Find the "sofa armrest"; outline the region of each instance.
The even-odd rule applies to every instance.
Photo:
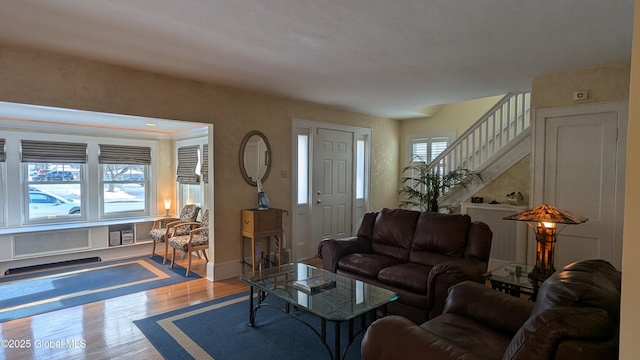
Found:
[[[355,253],[371,253],[371,243],[368,239],[360,237],[349,237],[351,238],[337,239],[325,239],[321,241],[318,247],[318,255],[323,261],[323,269],[335,273],[337,268],[338,261],[344,256]]]
[[[452,313],[471,318],[497,331],[513,335],[518,331],[529,318],[534,307],[534,303],[528,300],[508,295],[481,284],[470,281],[466,281],[453,286],[449,290],[447,299],[445,303],[444,313]]]
[[[457,258],[447,261],[439,263],[433,267],[429,274],[427,281],[428,304],[427,305],[430,310],[430,318],[437,316],[442,312],[449,288],[454,285],[467,280],[484,283],[484,279],[482,276],[486,271],[487,263],[479,259],[470,257],[466,258]]]
[[[386,359],[421,360],[425,359],[436,360],[449,360],[453,359],[476,360],[476,356],[463,351],[454,344],[445,339],[440,338],[403,317],[391,315],[375,321],[367,330],[361,344],[361,354],[363,360],[381,360]]]

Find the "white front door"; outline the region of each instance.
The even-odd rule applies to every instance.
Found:
[[[586,223],[566,226],[557,237],[555,266],[557,270],[572,262],[587,259],[604,259],[621,269],[622,223],[626,135],[618,133],[626,130],[626,103],[578,106],[570,108],[543,110],[536,117],[534,187],[534,203],[531,207],[544,203],[584,216],[589,219]]]
[[[317,128],[314,141],[311,188],[312,210],[312,250],[316,250],[320,241],[325,238],[341,238],[351,235],[352,227],[353,177],[353,132],[341,131],[322,128]]]

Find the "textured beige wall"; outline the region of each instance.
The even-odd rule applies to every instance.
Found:
[[[628,123],[626,183],[622,265],[622,293],[620,353],[620,359],[625,360],[637,359],[640,352],[640,307],[639,303],[640,295],[640,282],[637,277],[640,272],[640,236],[640,196],[640,146],[640,142],[634,141],[640,137],[640,3],[636,0],[634,23],[633,45],[631,69],[629,122]]]
[[[531,178],[530,163],[530,156],[528,155],[515,164],[505,172],[499,176],[480,190],[474,196],[483,197],[483,202],[490,202],[494,200],[500,203],[509,203],[506,197],[506,195],[512,192],[522,192],[524,199],[523,205],[529,205],[529,199]]]
[[[291,140],[292,118],[372,128],[373,153],[371,209],[396,206],[398,142],[400,136],[398,121],[380,117],[346,111],[312,103],[146,72],[53,53],[6,46],[0,46],[0,101],[4,101],[198,122],[214,124],[215,218],[215,262],[238,260],[240,251],[240,209],[255,207],[256,189],[246,184],[240,174],[238,162],[240,141],[249,130],[260,130],[266,135],[272,148],[273,158],[271,175],[264,185],[273,207],[291,210]],[[286,230],[291,230],[291,217],[285,219]],[[280,178],[281,169],[289,173],[286,179]],[[226,169],[231,175],[229,179],[222,178]]]
[[[629,99],[629,86],[630,64],[625,63],[611,64],[590,68],[567,72],[552,74],[535,78],[532,83],[532,108],[535,109],[567,106],[610,101],[624,101]],[[588,100],[573,101],[574,92],[584,90],[588,92]]]

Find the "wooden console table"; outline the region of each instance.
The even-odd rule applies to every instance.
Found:
[[[270,257],[270,250],[271,238],[277,235],[280,241],[277,251],[278,261],[282,261],[282,243],[283,239],[282,218],[283,209],[268,209],[264,210],[252,209],[243,209],[241,212],[241,255],[242,273],[244,273],[244,266],[249,265],[253,270],[257,270],[262,265],[256,265],[257,256],[256,255],[256,239],[266,238],[266,254]],[[251,240],[251,263],[245,262],[245,237]]]

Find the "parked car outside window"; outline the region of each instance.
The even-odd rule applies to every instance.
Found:
[[[79,204],[43,190],[29,186],[29,217],[32,218],[57,216],[78,215],[81,213],[81,208]]]
[[[69,171],[49,171],[44,174],[39,174],[33,177],[31,181],[72,181],[76,179],[75,175]]]

